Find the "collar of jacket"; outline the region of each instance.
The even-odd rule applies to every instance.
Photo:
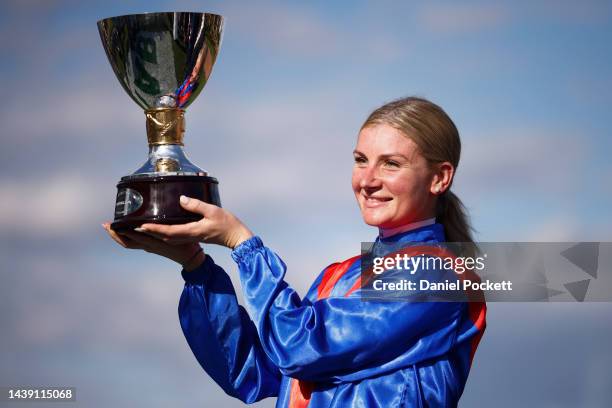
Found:
[[[379,228],[379,237],[384,238],[390,237],[398,234],[415,230],[424,226],[430,225],[436,223],[436,217],[431,218],[427,219],[407,224],[397,227],[389,229]]]
[[[376,240],[376,242],[380,242],[385,244],[398,243],[398,244],[416,242],[444,242],[445,240],[444,228],[442,224],[436,223],[430,223],[432,224],[425,225],[389,236],[383,237],[379,235]]]

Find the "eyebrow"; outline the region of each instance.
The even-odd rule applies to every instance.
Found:
[[[406,160],[406,161],[410,161],[411,160],[402,154],[398,153],[391,153],[389,154],[383,154],[379,156],[382,158],[390,158],[396,156],[396,157],[400,157]],[[357,150],[355,150],[354,149],[353,154],[363,155],[361,156],[366,156],[365,154]]]

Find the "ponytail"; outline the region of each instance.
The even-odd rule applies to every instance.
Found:
[[[456,242],[461,243],[461,254],[457,255],[464,256],[475,257],[479,249],[473,239],[472,230],[466,208],[458,196],[451,191],[448,190],[439,196],[436,211],[436,217],[437,221],[444,226],[445,237],[447,242]]]

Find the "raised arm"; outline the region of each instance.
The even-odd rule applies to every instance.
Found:
[[[205,255],[197,242],[172,243],[141,228],[119,234],[110,229],[110,222],[102,225],[114,241],[126,248],[144,250],[173,260],[183,266],[182,274],[186,282],[179,304],[179,316],[182,329],[193,352],[203,368],[228,394],[248,403],[270,396],[277,396],[279,390],[280,372],[262,350],[254,325],[243,308],[238,305],[234,289],[228,276],[210,257]]]

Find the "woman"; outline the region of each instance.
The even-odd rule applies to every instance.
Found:
[[[474,353],[485,328],[485,307],[483,303],[447,302],[402,302],[362,301],[360,294],[360,256],[324,268],[303,300],[284,281],[285,263],[228,210],[181,196],[182,207],[204,216],[200,222],[176,226],[145,224],[138,231],[119,236],[104,224],[110,235],[124,247],[143,249],[172,259],[183,265],[182,275],[186,281],[179,305],[180,323],[191,349],[206,372],[229,394],[249,403],[271,396],[278,396],[278,407],[422,406],[439,407],[456,405],[464,387]],[[362,126],[354,153],[352,185],[364,222],[379,229],[378,242],[400,245],[417,242],[432,243],[451,241],[473,243],[461,202],[450,190],[460,154],[460,140],[456,127],[442,109],[427,100],[411,97],[391,102],[374,111]],[[238,265],[248,314],[237,302],[234,289],[227,274],[202,251],[198,242],[215,243],[232,249],[232,257]]]

